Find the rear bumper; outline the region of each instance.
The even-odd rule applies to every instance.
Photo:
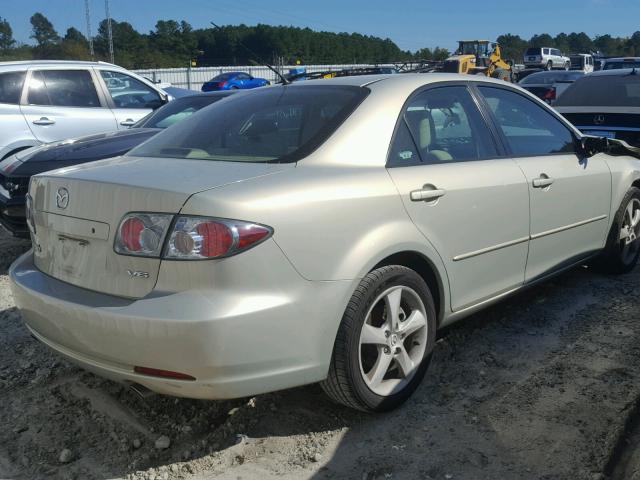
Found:
[[[308,282],[294,272],[270,293],[253,291],[248,287],[246,292],[228,291],[223,288],[169,293],[153,292],[145,298],[133,300],[97,293],[56,280],[40,272],[33,264],[32,253],[28,252],[14,263],[9,271],[13,296],[27,326],[42,342],[77,364],[102,376],[120,381],[137,383],[159,393],[185,397],[211,399],[237,398],[316,382],[325,379],[338,324],[353,282]],[[134,365],[184,373],[195,377],[195,381],[165,379],[134,373]]]

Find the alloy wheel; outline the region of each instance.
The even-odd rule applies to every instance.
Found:
[[[633,261],[640,249],[640,200],[637,198],[632,198],[625,211],[619,237],[622,261],[626,264]]]
[[[428,335],[428,327],[426,310],[420,296],[411,288],[404,286],[395,286],[381,293],[373,303],[367,314],[361,331],[359,343],[359,360],[362,377],[371,391],[380,396],[389,396],[402,390],[412,379],[424,356]]]

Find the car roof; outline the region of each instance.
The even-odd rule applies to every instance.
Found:
[[[624,76],[636,74],[640,76],[640,70],[637,68],[625,68],[621,69],[599,70],[586,75],[585,77],[598,76]]]
[[[640,57],[617,57],[613,58],[609,58],[605,59],[605,62],[615,62],[634,61],[640,61]]]
[[[89,66],[87,67],[106,66],[112,68],[125,70],[121,67],[110,63],[99,61],[83,61],[61,60],[26,60],[24,61],[12,61],[0,62],[0,70],[9,70],[16,67],[21,67],[25,68],[37,66],[54,66],[58,65],[65,66]]]
[[[439,82],[477,82],[497,84],[505,84],[504,81],[483,76],[477,75],[467,75],[443,73],[406,73],[404,74],[382,74],[355,76],[339,77],[328,79],[321,79],[307,80],[290,84],[293,87],[302,87],[305,85],[334,85],[357,86],[363,87],[374,85],[374,84],[400,88],[405,87],[414,89],[422,85]]]

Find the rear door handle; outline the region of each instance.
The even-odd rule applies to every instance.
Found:
[[[135,124],[136,122],[132,119],[127,119],[125,120],[120,122],[120,125],[125,126],[131,126]]]
[[[537,178],[532,181],[532,184],[534,188],[544,188],[548,187],[554,183],[554,179],[543,173]]]
[[[38,120],[34,120],[32,123],[36,125],[43,125],[43,126],[55,124],[55,121],[50,119],[46,117],[42,117]]]
[[[417,202],[422,201],[428,202],[436,200],[446,194],[446,190],[433,188],[423,188],[422,189],[414,190],[410,192],[410,199]]]

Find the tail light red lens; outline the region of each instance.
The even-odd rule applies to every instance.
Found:
[[[268,238],[272,233],[272,229],[265,226],[237,220],[217,219],[205,217],[197,217],[181,216],[176,220],[174,228],[166,248],[164,257],[170,259],[177,259],[192,260],[218,258],[232,256],[256,245]]]
[[[550,88],[543,94],[542,99],[548,101],[555,100],[556,98],[556,90],[553,86],[552,88]]]
[[[227,84],[227,82],[225,81],[223,82],[219,82],[218,85],[219,88],[224,88]]]
[[[125,216],[121,222],[116,236],[114,248],[116,253],[135,256],[158,257],[177,260],[194,260],[220,258],[234,255],[257,245],[271,236],[273,231],[270,227],[245,221],[207,217],[179,216],[175,219],[172,232],[170,228],[174,215],[147,213],[132,213]]]
[[[123,245],[131,252],[136,252],[141,250],[140,234],[141,234],[145,227],[144,222],[140,219],[136,217],[131,217],[124,221],[120,229],[121,240]]]
[[[114,248],[117,253],[129,255],[152,257],[159,257],[161,253],[163,244],[173,216],[164,214],[140,213],[132,213],[125,216],[121,222],[116,236]]]

